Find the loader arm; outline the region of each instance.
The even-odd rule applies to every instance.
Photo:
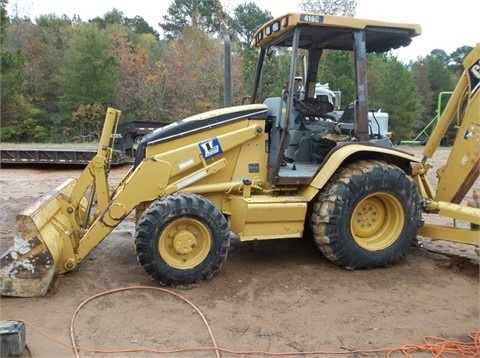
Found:
[[[96,155],[89,163],[77,180],[70,195],[60,202],[62,206],[62,212],[66,213],[73,227],[74,238],[77,242],[83,235],[88,223],[88,218],[92,209],[94,199],[99,211],[103,210],[107,206],[109,199],[109,195],[108,176],[110,168],[113,151],[113,143],[120,119],[121,112],[112,108],[108,108]],[[87,206],[83,212],[80,202],[84,200],[88,190],[91,192],[88,193]]]

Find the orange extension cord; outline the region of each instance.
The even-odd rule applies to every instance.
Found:
[[[165,288],[146,286],[133,286],[109,290],[93,296],[82,302],[75,311],[72,317],[70,327],[70,332],[71,344],[64,343],[54,338],[43,332],[32,324],[22,319],[10,319],[16,321],[20,321],[48,339],[61,345],[72,348],[76,357],[79,357],[79,351],[83,351],[97,353],[132,353],[136,352],[164,354],[182,353],[189,352],[210,351],[214,352],[216,357],[220,358],[221,352],[237,355],[278,356],[291,356],[324,355],[331,356],[336,355],[376,353],[386,357],[392,357],[400,355],[407,358],[413,358],[413,353],[429,353],[434,357],[438,358],[457,357],[463,357],[467,358],[480,357],[480,329],[467,335],[472,341],[464,342],[452,341],[436,337],[424,337],[424,344],[408,344],[401,347],[376,349],[366,349],[339,351],[324,351],[324,350],[300,352],[286,352],[256,351],[248,350],[242,351],[219,347],[216,342],[211,329],[205,317],[199,309],[190,301],[179,294]],[[127,290],[156,290],[173,296],[188,304],[198,313],[206,327],[212,341],[212,346],[208,347],[193,347],[165,350],[159,350],[151,348],[138,348],[115,350],[104,350],[78,346],[75,338],[74,325],[75,319],[79,311],[89,302],[99,297]]]

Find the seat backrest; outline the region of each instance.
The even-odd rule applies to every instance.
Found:
[[[265,105],[267,105],[267,116],[272,116],[276,117],[276,122],[275,120],[274,126],[278,128],[286,128],[286,105],[285,101],[283,101],[281,97],[270,97],[272,98],[267,98],[264,102]],[[289,129],[293,129],[295,124],[295,119],[298,115],[298,112],[293,108],[292,108],[290,116],[291,119],[289,125]]]
[[[348,106],[343,112],[341,116],[338,121],[338,122],[343,123],[354,123],[355,119],[355,115],[354,111],[355,109],[356,108]]]

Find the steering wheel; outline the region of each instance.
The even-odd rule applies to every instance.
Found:
[[[296,96],[293,96],[293,104],[296,110],[305,116],[309,113],[310,109],[307,105]]]
[[[318,99],[311,98],[301,101],[296,97],[294,95],[294,105],[297,110],[304,116],[322,117],[327,113],[333,111],[333,106],[331,103],[317,100]]]

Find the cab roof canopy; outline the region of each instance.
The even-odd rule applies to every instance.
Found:
[[[356,18],[306,13],[287,13],[268,22],[255,33],[253,44],[258,47],[267,47],[271,46],[292,47],[294,27],[301,26],[301,32],[299,48],[315,48],[341,50],[353,50],[352,32],[363,30],[365,34],[366,51],[381,53],[404,46],[408,46],[412,38],[421,34],[421,25],[411,24],[386,22]]]

